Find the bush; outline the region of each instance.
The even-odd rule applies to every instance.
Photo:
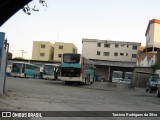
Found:
[[[160,69],[160,62],[156,62],[155,65],[152,66],[152,67],[154,70],[159,69]]]

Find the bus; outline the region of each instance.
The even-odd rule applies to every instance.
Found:
[[[57,80],[59,75],[59,67],[61,67],[57,64],[45,64],[43,68],[43,79],[47,80],[48,79]]]
[[[130,81],[132,80],[132,72],[125,72],[125,78],[123,78],[127,80]]]
[[[113,71],[112,76],[112,82],[121,82],[119,81],[123,80],[123,72],[121,71]]]
[[[11,72],[11,76],[15,77],[19,77],[28,78],[28,77],[35,78],[39,78],[40,68],[39,66],[33,64],[22,62],[14,62],[12,65]]]
[[[85,84],[92,84],[94,82],[95,76],[95,68],[93,62],[87,59],[80,54],[70,53],[66,53],[62,55],[62,59],[60,75],[60,79],[63,81],[65,81],[65,84],[69,84],[75,82],[77,82]]]
[[[6,74],[6,76],[10,77],[11,73],[11,71],[12,65],[7,65]]]
[[[132,80],[132,72],[125,72],[124,83],[130,84]]]

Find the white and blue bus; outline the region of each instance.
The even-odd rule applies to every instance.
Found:
[[[86,84],[90,84],[94,82],[95,76],[95,68],[93,62],[85,58],[80,54],[68,53],[66,53],[62,55],[62,59],[60,75],[60,79],[63,81],[65,81],[65,84],[71,84],[69,83],[77,82]]]
[[[113,71],[112,76],[112,82],[119,82],[123,80],[123,72],[121,71]]]
[[[11,75],[11,76],[16,77],[20,77],[29,78],[27,77],[35,78],[39,78],[40,72],[40,66],[35,65],[33,64],[22,62],[15,62],[12,64]]]
[[[59,67],[61,67],[57,64],[45,64],[43,68],[43,79],[47,79],[46,80],[48,79],[57,80],[59,75]]]

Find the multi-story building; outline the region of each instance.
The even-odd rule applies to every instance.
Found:
[[[48,61],[62,62],[61,61],[61,55],[64,53],[77,53],[78,50],[76,46],[72,43],[54,42],[56,43],[54,44],[50,42],[44,41],[34,41],[33,43],[32,56],[32,60]]]
[[[96,69],[96,76],[98,76],[105,81],[112,81],[112,77],[113,71],[122,71],[124,76],[125,71],[126,72],[132,72],[134,68],[136,65],[136,60],[138,51],[141,45],[141,43],[131,42],[114,41],[108,40],[87,39],[82,39],[82,55],[87,58],[91,60],[95,63]]]
[[[61,61],[61,55],[64,53],[77,53],[78,50],[76,46],[72,43],[67,43],[59,42],[55,42],[54,47],[54,51],[53,60],[56,61]]]
[[[152,52],[157,51],[158,48],[159,50],[160,46],[160,20],[156,19],[153,19],[149,21],[146,31],[145,35],[146,37],[146,52]]]
[[[32,56],[32,60],[48,61],[52,61],[53,59],[53,51],[54,45],[48,41],[34,41],[33,43]]]
[[[153,19],[149,21],[146,31],[145,35],[146,37],[146,46],[144,52],[145,53],[143,53],[138,57],[137,62],[137,66],[140,67],[150,67],[156,63],[158,61],[160,61],[158,56],[157,55],[158,52],[157,52],[160,48],[160,20],[156,19]]]
[[[106,40],[88,39],[83,39],[82,42],[82,52],[83,56],[87,57],[89,59],[101,60],[116,61],[123,61],[132,62],[136,62],[137,54],[138,51],[140,46],[141,46],[141,43],[131,42],[114,41]]]

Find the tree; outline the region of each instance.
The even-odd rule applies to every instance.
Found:
[[[152,67],[154,70],[159,69],[160,69],[160,62],[156,62],[155,65],[152,66]]]
[[[11,52],[8,52],[8,59],[12,59],[13,55]]]
[[[16,57],[12,59],[16,60],[26,60],[24,58],[20,57]]]
[[[28,7],[23,7],[26,5],[33,0],[1,0],[0,5],[0,18],[1,16],[0,22],[0,26],[1,26],[12,16],[21,9],[23,8],[23,11],[28,14],[31,13],[31,10],[33,11],[37,11],[36,6],[31,9],[28,5]],[[39,0],[39,3],[43,5],[41,6],[46,6],[47,8],[47,5],[45,1],[46,0]]]
[[[28,4],[27,5],[23,7],[23,12],[24,12],[29,15],[30,15],[32,11],[38,12],[40,10],[36,8],[36,5],[33,5],[35,6],[31,8]],[[44,1],[46,0],[39,0],[39,3],[43,6],[48,7],[46,2]]]

